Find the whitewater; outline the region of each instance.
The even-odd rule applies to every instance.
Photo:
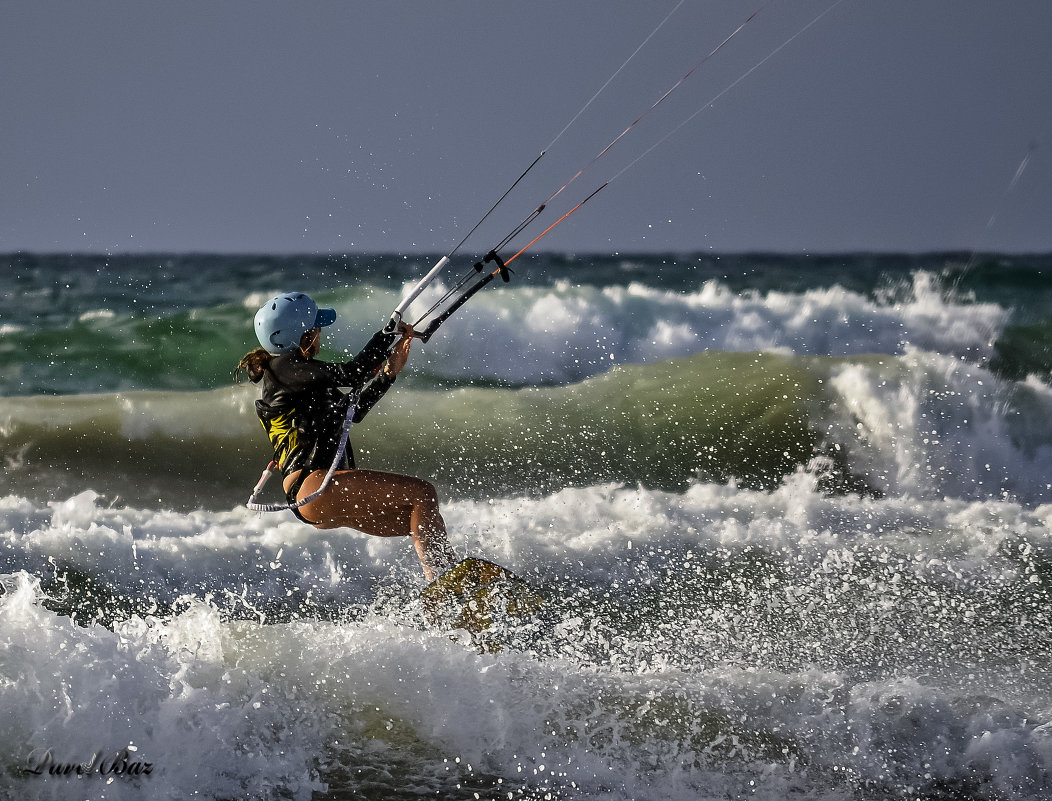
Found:
[[[504,286],[486,288],[413,355],[397,386],[351,435],[361,466],[420,475],[437,484],[454,548],[510,567],[549,599],[543,616],[502,631],[500,649],[480,649],[466,634],[429,628],[416,597],[424,583],[408,542],[308,528],[287,513],[259,515],[242,506],[270,455],[251,406],[258,389],[232,383],[232,366],[254,343],[249,321],[258,303],[278,291],[304,290],[340,313],[321,358],[354,354],[429,262],[414,257],[0,256],[13,287],[0,304],[0,433],[5,481],[0,497],[0,798],[496,799],[1052,799],[1052,326],[1052,256],[947,254],[535,256]]]

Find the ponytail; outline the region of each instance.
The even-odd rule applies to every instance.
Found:
[[[245,372],[253,383],[258,383],[262,378],[273,355],[263,348],[257,348],[244,356],[240,361],[234,371],[234,380],[240,382],[240,373]]]

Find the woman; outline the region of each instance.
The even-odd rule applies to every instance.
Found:
[[[256,410],[274,448],[274,458],[284,479],[284,487],[290,505],[317,492],[338,451],[348,410],[357,395],[353,422],[359,422],[392,385],[408,359],[413,327],[400,323],[398,333],[378,332],[358,355],[344,364],[318,361],[321,329],[336,321],[335,310],[320,308],[303,293],[287,293],[268,300],[255,315],[255,331],[262,347],[244,356],[236,372],[246,371],[253,383],[263,382],[262,398],[256,401]],[[355,468],[349,443],[343,460],[325,492],[293,511],[301,520],[322,529],[348,526],[376,536],[411,536],[425,575],[430,582],[456,560],[449,544],[434,487],[427,480]],[[340,387],[350,388],[350,396],[340,391]]]

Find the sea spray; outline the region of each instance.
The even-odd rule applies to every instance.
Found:
[[[37,678],[8,685],[3,702],[32,745],[75,755],[91,747],[89,732],[121,732],[165,772],[150,776],[174,795],[192,783],[183,754],[201,761],[215,798],[237,785],[348,783],[365,774],[396,796],[408,773],[436,791],[459,784],[478,791],[553,792],[556,797],[646,797],[647,787],[662,786],[674,798],[734,795],[752,786],[759,797],[841,790],[898,792],[949,787],[978,797],[1040,797],[1047,787],[1051,751],[1041,710],[1050,708],[1047,631],[1052,631],[1052,514],[1008,503],[918,502],[815,495],[813,477],[802,473],[771,494],[698,483],[684,494],[611,486],[563,490],[549,497],[451,503],[446,513],[457,547],[513,564],[552,600],[549,634],[523,648],[485,656],[426,627],[404,587],[418,586],[407,545],[343,532],[321,536],[291,521],[246,533],[247,514],[203,514],[183,531],[168,513],[95,509],[91,497],[52,511],[7,503],[6,566],[45,575],[63,553],[115,596],[157,593],[161,615],[138,609],[122,619],[94,621],[85,603],[75,622],[48,610],[55,605],[25,573],[14,573],[3,599],[8,652],[22,654],[5,675]],[[82,548],[89,538],[114,558],[148,564],[158,578],[145,590],[128,571],[85,560]],[[118,725],[104,716],[113,673],[127,697]],[[329,615],[298,605],[293,586],[327,596]],[[165,741],[156,736],[175,709],[189,729]],[[45,711],[41,698],[71,699],[73,718]],[[339,537],[359,547],[334,553],[342,573],[332,581],[333,543]],[[57,568],[48,593],[62,589]],[[69,661],[55,673],[54,652]],[[107,541],[105,529],[131,533]]]
[[[706,255],[523,258],[511,283],[480,294],[413,355],[395,390],[351,433],[361,465],[423,476],[436,482],[455,549],[511,567],[549,600],[543,614],[518,629],[501,629],[502,650],[481,652],[466,635],[429,627],[416,597],[424,582],[408,540],[308,528],[288,514],[254,515],[242,505],[270,454],[251,407],[258,388],[230,383],[232,365],[253,344],[248,320],[262,297],[292,288],[311,292],[341,312],[324,356],[350,357],[427,264],[417,257],[73,257],[5,256],[15,290],[0,310],[0,435],[5,482],[0,499],[0,794],[29,799],[84,798],[588,798],[1039,801],[1052,796],[1052,523],[1047,333],[1052,315],[1048,256]]]

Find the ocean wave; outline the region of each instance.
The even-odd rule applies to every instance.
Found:
[[[617,365],[648,364],[711,350],[837,356],[873,353],[900,355],[913,348],[984,363],[990,360],[1012,312],[1001,304],[973,302],[956,294],[932,273],[919,271],[893,291],[856,292],[837,285],[799,290],[733,290],[728,283],[712,279],[692,289],[674,291],[638,282],[600,286],[559,280],[540,286],[514,284],[478,294],[426,344],[418,342],[405,379],[420,388],[482,384],[518,387],[575,383]],[[246,292],[239,301],[154,315],[95,307],[59,327],[29,326],[8,330],[0,341],[0,395],[68,394],[135,389],[211,389],[226,384],[239,357],[254,346],[250,316],[268,291]],[[385,320],[386,309],[393,308],[401,294],[397,288],[365,284],[316,292],[319,302],[337,308],[339,321],[327,331],[323,359],[348,359]],[[1004,366],[1017,371],[1022,363],[1038,374],[1052,367],[1047,356],[1016,336],[999,353]],[[410,310],[406,318],[415,322],[446,289],[438,282]]]
[[[243,510],[189,514],[107,506],[91,491],[46,506],[12,496],[0,500],[0,618],[6,647],[0,689],[0,780],[27,798],[45,798],[59,779],[24,773],[50,749],[55,761],[86,764],[97,751],[154,766],[153,775],[88,775],[77,788],[168,797],[284,794],[303,799],[326,784],[334,792],[359,787],[364,776],[389,798],[470,793],[637,799],[659,786],[670,800],[746,794],[766,800],[864,792],[1025,799],[1043,798],[1052,775],[1049,741],[1052,510],[1015,504],[825,496],[802,473],[771,493],[697,482],[684,494],[612,485],[569,488],[550,495],[450,503],[446,515],[456,548],[510,565],[550,598],[544,633],[496,653],[480,654],[467,640],[427,628],[414,595],[422,582],[408,543],[340,530],[319,532],[287,516],[260,517]]]
[[[428,624],[417,595],[424,581],[410,541],[306,526],[288,512],[258,515],[242,506],[271,453],[252,409],[258,387],[228,385],[231,366],[253,344],[248,318],[269,290],[304,289],[341,312],[327,345],[337,355],[365,340],[424,264],[402,259],[179,257],[164,260],[18,256],[0,333],[0,436],[5,482],[0,498],[0,793],[25,798],[309,798],[313,797],[630,799],[939,798],[1040,801],[1052,794],[1052,390],[1049,386],[1047,258],[983,261],[940,272],[937,258],[631,256],[606,261],[536,256],[545,276],[482,293],[414,355],[399,384],[351,435],[360,465],[434,480],[454,549],[511,567],[548,600],[541,614],[517,627],[497,625],[500,651]]]
[[[900,355],[912,348],[983,362],[988,359],[1009,312],[995,304],[959,304],[929,272],[914,273],[910,286],[880,300],[836,286],[796,292],[735,292],[722,282],[710,281],[694,291],[673,292],[637,283],[611,287],[578,286],[562,281],[550,287],[513,289],[481,296],[451,320],[427,348],[426,370],[441,378],[480,381],[500,381],[511,385],[569,383],[603,372],[614,364],[644,364],[696,354],[707,350],[839,356],[869,353]]]
[[[977,499],[1011,497],[1026,503],[1041,503],[1052,481],[1052,394],[1041,381],[1011,382],[961,359],[917,351],[901,356],[810,357],[713,351],[650,365],[623,365],[576,384],[518,389],[470,387],[442,391],[399,388],[350,433],[360,466],[427,477],[448,497],[487,497],[539,492],[612,481],[680,491],[696,480],[770,490],[799,469],[816,473],[827,492]],[[58,397],[0,399],[0,438],[10,490],[51,500],[93,487],[115,502],[185,510],[226,508],[241,503],[271,455],[253,414],[255,387],[241,386],[201,393],[138,392]]]

